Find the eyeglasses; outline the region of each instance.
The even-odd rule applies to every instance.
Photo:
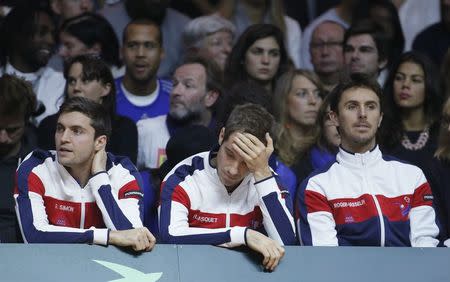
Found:
[[[326,47],[327,48],[333,48],[342,47],[343,42],[341,41],[330,41],[326,42],[311,42],[310,47],[311,48],[317,50],[322,49]]]

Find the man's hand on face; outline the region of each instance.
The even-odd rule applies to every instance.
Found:
[[[91,170],[91,174],[93,175],[99,172],[107,170],[106,169],[106,164],[107,156],[104,146],[103,148],[96,152],[93,159]]]
[[[264,145],[258,138],[253,135],[249,133],[241,133],[237,132],[232,140],[233,144],[232,143],[233,148],[243,159],[251,173],[253,173],[256,181],[258,181],[271,176],[272,175],[268,164],[269,159],[274,149],[272,139],[267,132],[265,136],[267,141],[267,146]]]
[[[111,230],[109,234],[109,239],[108,243],[112,245],[123,247],[131,247],[135,251],[150,251],[154,246],[156,242],[155,238],[147,228],[143,227],[141,228],[125,230]]]
[[[264,268],[270,271],[273,271],[279,263],[282,257],[284,256],[285,252],[284,248],[276,241],[266,236],[261,233],[251,229],[247,229],[246,236],[247,246],[253,250],[263,255],[264,258],[262,264]]]

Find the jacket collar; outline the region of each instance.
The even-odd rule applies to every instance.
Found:
[[[336,157],[337,162],[345,166],[351,167],[355,167],[360,168],[364,166],[371,166],[373,165],[382,158],[382,154],[377,144],[373,149],[364,153],[354,153],[347,151],[343,148],[339,146],[339,151]]]

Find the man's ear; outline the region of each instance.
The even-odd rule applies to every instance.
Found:
[[[106,147],[107,141],[107,136],[105,135],[101,135],[97,137],[94,142],[96,152]]]
[[[204,101],[205,101],[205,106],[208,108],[212,107],[215,103],[219,97],[219,92],[215,90],[211,90],[206,93]]]
[[[60,0],[50,0],[50,6],[53,12],[58,15],[61,15],[61,5]]]
[[[383,119],[384,114],[382,113],[381,113],[379,122],[378,125],[378,129],[380,127]]]
[[[335,126],[338,127],[339,125],[337,113],[333,111],[329,111],[328,116],[329,114],[330,119]]]
[[[110,93],[111,89],[111,84],[109,83],[105,83],[107,84],[103,84],[102,90],[101,97],[105,97],[106,96]]]
[[[384,69],[387,65],[388,61],[388,59],[382,59],[384,60],[380,60],[378,63],[378,68],[380,71]]]
[[[225,127],[222,127],[219,134],[219,145],[223,145],[222,144],[224,137],[225,131]]]

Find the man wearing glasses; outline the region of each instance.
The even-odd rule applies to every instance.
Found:
[[[31,127],[27,126],[27,122],[31,115],[36,103],[36,98],[30,83],[11,75],[5,74],[0,78],[0,178],[3,184],[0,190],[0,243],[14,243],[21,242],[22,240],[17,222],[14,206],[13,192],[15,171],[18,164],[24,157],[36,147],[36,137]]]
[[[338,83],[341,77],[341,72],[344,66],[343,47],[343,41],[345,29],[339,22],[328,20],[321,23],[313,30],[311,43],[310,46],[311,62],[314,68],[314,70],[318,75],[324,86],[327,91],[331,91]]]

